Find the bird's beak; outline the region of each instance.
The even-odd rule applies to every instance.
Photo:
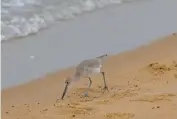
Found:
[[[62,95],[61,99],[63,100],[64,97],[66,93],[68,88],[68,83],[67,85],[66,83],[65,88]]]

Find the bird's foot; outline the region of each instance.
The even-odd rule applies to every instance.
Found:
[[[88,92],[85,92],[84,95],[84,97],[88,97]]]

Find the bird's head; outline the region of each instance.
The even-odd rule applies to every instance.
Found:
[[[108,55],[109,54],[103,54],[103,55],[96,57],[99,59],[103,61],[106,59],[107,59]]]
[[[71,83],[79,80],[81,78],[79,76],[75,75],[71,77],[67,77],[65,81],[65,86],[61,99],[63,100],[64,97],[67,91],[68,87]]]
[[[73,78],[69,77],[67,79],[66,77],[65,84],[67,85],[71,84],[72,79]]]

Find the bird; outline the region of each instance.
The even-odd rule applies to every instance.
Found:
[[[109,93],[109,90],[107,86],[105,76],[105,72],[101,71],[101,69],[103,65],[103,62],[106,58],[107,60],[108,55],[106,54],[99,56],[95,58],[84,60],[77,65],[76,68],[74,75],[72,76],[67,77],[65,81],[65,86],[61,99],[63,100],[66,93],[70,84],[73,82],[80,80],[81,77],[87,78],[89,81],[88,89],[89,88],[90,88],[92,84],[92,79],[90,77],[91,74],[100,73],[102,74],[103,78],[104,86],[103,90],[107,90]],[[83,94],[86,96],[88,96],[88,91],[87,91]]]

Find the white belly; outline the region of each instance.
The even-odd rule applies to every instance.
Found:
[[[101,67],[97,68],[87,68],[84,72],[84,76],[87,77],[90,75],[98,73],[102,72],[101,71]]]
[[[92,73],[100,73],[100,68],[93,68],[92,71]]]

